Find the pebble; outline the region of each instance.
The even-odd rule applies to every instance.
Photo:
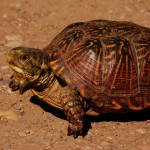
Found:
[[[26,129],[26,130],[18,132],[18,135],[21,137],[25,137],[29,135],[32,135],[34,132],[30,129]]]
[[[0,116],[2,117],[6,117],[4,118],[10,119],[14,121],[17,121],[18,119],[18,117],[16,113],[12,111],[0,111]]]
[[[21,35],[7,35],[6,37],[5,35],[6,42],[4,46],[14,48],[12,47],[16,47],[22,45],[23,41],[23,39]]]
[[[138,147],[141,149],[139,150],[150,150],[150,144],[148,145]]]
[[[24,110],[20,110],[20,113],[19,118],[20,118],[25,114]]]
[[[147,123],[150,123],[150,120],[147,120]]]
[[[10,150],[11,148],[11,144],[7,143],[7,144],[2,145],[2,150],[8,150],[9,149]]]
[[[91,147],[87,145],[84,147],[84,150],[92,150],[92,147]]]
[[[32,19],[35,19],[36,20],[40,18],[41,14],[39,13],[33,13],[32,15]]]
[[[136,131],[142,134],[146,134],[147,132],[148,131],[142,128],[139,129],[136,130]]]
[[[2,16],[4,19],[8,17],[8,15],[7,14],[3,14]]]
[[[34,132],[30,129],[26,129],[25,132],[27,135],[32,135]]]
[[[6,92],[7,90],[7,93],[12,94],[14,94],[13,90],[12,92],[10,88],[7,88]]]
[[[26,137],[27,135],[25,132],[21,131],[17,133],[19,134],[18,135],[21,137]]]
[[[104,141],[100,143],[102,144],[100,145],[104,146],[108,146],[110,144],[108,142]]]
[[[0,67],[0,69],[4,70],[9,68],[9,66],[8,65],[4,65]]]
[[[20,8],[21,6],[21,4],[20,3],[16,3],[15,6],[16,8]]]
[[[113,138],[111,137],[107,137],[108,140],[113,140]]]

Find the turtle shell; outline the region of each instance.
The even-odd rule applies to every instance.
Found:
[[[74,89],[78,91],[84,98],[89,99],[100,101],[105,100],[105,103],[110,101],[113,103],[122,103],[122,105],[129,101],[128,106],[130,102],[131,103],[136,103],[131,106],[139,107],[142,108],[146,101],[150,103],[150,29],[145,27],[140,26],[136,24],[128,22],[121,22],[102,20],[95,20],[87,22],[81,22],[72,24],[67,27],[57,36],[52,41],[45,50],[50,56],[51,60],[50,62],[50,66],[55,74],[62,79]]]

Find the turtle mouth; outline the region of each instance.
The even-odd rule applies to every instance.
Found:
[[[12,70],[18,73],[22,74],[23,72],[23,70],[15,65],[14,63],[10,62],[9,61],[9,65]]]
[[[14,63],[14,54],[11,52],[8,54],[7,61],[8,62],[11,69],[16,72],[22,74],[23,72],[23,70],[19,67],[15,64],[17,63]]]

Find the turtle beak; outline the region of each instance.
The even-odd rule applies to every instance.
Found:
[[[9,54],[7,57],[7,62],[10,63],[12,62],[12,58]]]
[[[12,50],[10,50],[7,57],[7,62],[9,63],[13,62],[13,58],[15,57],[13,57],[14,55],[14,54]]]
[[[7,62],[8,62],[11,69],[16,72],[21,73],[22,73],[22,68],[21,70],[18,66],[17,68],[17,64],[16,66],[14,62],[14,57],[15,53],[14,55],[13,51],[10,51],[7,57]]]

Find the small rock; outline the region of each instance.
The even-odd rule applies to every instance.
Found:
[[[8,17],[8,15],[7,14],[3,14],[3,16],[2,16],[4,19]]]
[[[91,147],[87,145],[84,147],[84,150],[92,150],[92,147]]]
[[[100,143],[102,144],[100,145],[104,146],[108,146],[110,144],[108,142],[104,141]]]
[[[16,8],[20,8],[21,6],[21,4],[20,3],[16,3],[15,6]]]
[[[4,45],[6,41],[5,40],[1,40],[3,41],[0,41],[0,44],[3,45]],[[4,53],[2,52],[1,50],[0,54]]]
[[[22,24],[20,23],[17,25],[20,27],[22,27]]]
[[[21,117],[25,114],[24,110],[20,110],[20,114],[19,119]]]
[[[114,138],[110,137],[107,137],[108,140],[112,140]]]
[[[22,137],[27,137],[25,136],[32,135],[34,132],[30,129],[26,129],[26,130],[18,132],[18,135]]]
[[[126,16],[122,15],[118,18],[121,20],[125,20],[125,17]]]
[[[0,69],[4,70],[9,68],[9,66],[8,65],[4,65],[0,67]]]
[[[10,119],[16,121],[18,120],[18,118],[17,114],[12,111],[0,111],[0,116],[2,117],[6,117],[4,118]]]
[[[149,123],[150,123],[150,120],[145,121]]]
[[[21,35],[7,35],[9,36],[5,36],[6,40],[5,46],[13,48],[14,47],[16,47],[22,45],[23,40]]]
[[[21,137],[26,137],[27,135],[25,132],[21,131],[17,133],[19,134],[18,135]]]
[[[142,146],[138,147],[141,149],[139,150],[150,150],[150,145],[144,145],[146,146]]]
[[[7,88],[6,92],[7,90],[7,93],[12,94],[14,94],[13,90],[12,92],[10,88]]]
[[[6,145],[5,143],[2,147],[2,150],[4,149],[5,150],[12,148],[11,147],[11,146],[8,142]]]
[[[146,132],[148,131],[142,128],[138,129],[136,131],[142,134],[148,133]]]
[[[26,129],[25,132],[27,135],[32,135],[34,132],[30,129]]]
[[[35,19],[36,20],[40,18],[41,14],[39,13],[33,13],[32,15],[32,19]]]

